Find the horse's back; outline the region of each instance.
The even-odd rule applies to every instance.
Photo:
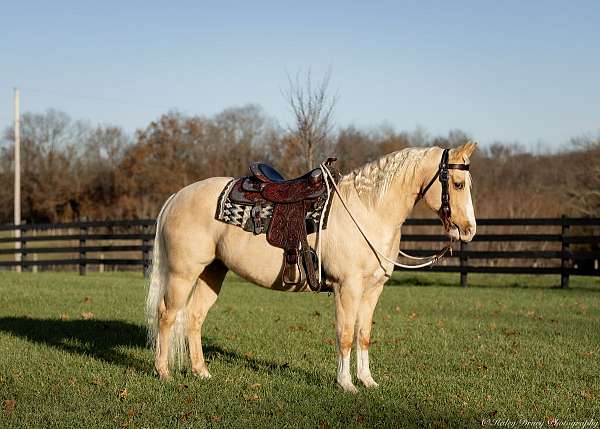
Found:
[[[206,213],[212,209],[213,218],[216,209],[218,197],[226,185],[233,178],[227,177],[211,177],[188,185],[177,192],[168,206],[165,211],[166,218],[172,222],[174,217],[177,222],[188,221],[201,221],[204,216],[197,216],[201,213]]]

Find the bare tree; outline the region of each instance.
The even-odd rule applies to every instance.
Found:
[[[289,89],[283,93],[294,115],[295,125],[289,127],[289,131],[295,138],[295,142],[301,147],[306,167],[310,169],[316,166],[315,160],[318,156],[322,156],[332,130],[332,115],[338,97],[329,95],[329,88],[331,72],[327,72],[319,84],[315,86],[309,69],[302,80],[299,72],[293,80],[288,74]]]
[[[81,187],[81,179],[75,172],[79,152],[79,142],[90,134],[90,125],[84,122],[72,120],[67,114],[50,108],[45,113],[24,113],[21,120],[22,200],[22,218],[29,222],[33,221],[50,222],[70,217],[78,217],[76,210],[70,213],[64,212],[63,208],[72,205],[70,201],[77,201],[77,194]],[[5,139],[10,145],[4,153],[12,160],[13,131],[11,126],[5,132]],[[9,187],[5,186],[0,194],[4,201],[12,201],[13,197]]]
[[[573,159],[564,164],[577,166],[571,173],[567,175],[563,185],[564,191],[568,198],[569,204],[572,210],[579,214],[586,216],[596,216],[600,215],[600,136],[594,138],[587,136],[584,136],[571,139],[571,145],[574,150],[570,155]],[[569,156],[568,153],[561,156]]]

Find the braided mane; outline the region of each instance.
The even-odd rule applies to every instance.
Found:
[[[396,180],[402,185],[409,183],[419,174],[419,168],[423,159],[427,156],[428,152],[435,148],[407,148],[383,156],[375,160],[355,169],[340,180],[340,184],[345,188],[353,185],[361,200],[368,205],[373,205],[382,200],[393,181]]]

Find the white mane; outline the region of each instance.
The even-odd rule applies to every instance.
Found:
[[[347,186],[353,184],[361,200],[369,205],[379,202],[385,195],[392,181],[398,180],[399,184],[403,185],[411,182],[419,173],[418,169],[428,152],[435,148],[408,148],[385,155],[354,170],[340,179],[340,184]]]

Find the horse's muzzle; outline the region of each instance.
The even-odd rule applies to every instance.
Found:
[[[471,242],[476,232],[476,225],[470,225],[464,228],[458,226],[453,224],[449,230],[447,235],[454,241]]]

